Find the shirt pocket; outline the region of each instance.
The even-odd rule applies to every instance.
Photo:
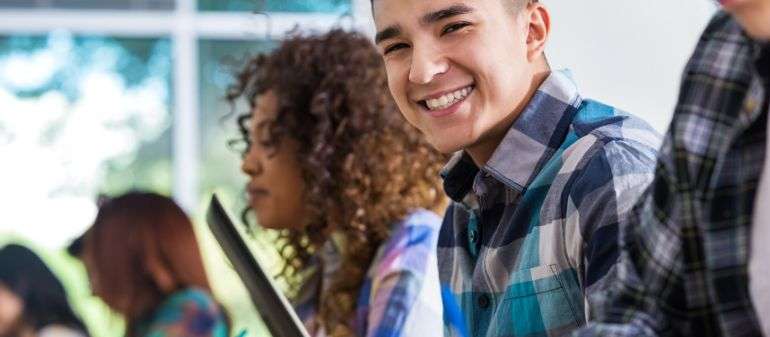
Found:
[[[573,285],[567,284],[568,280],[557,265],[553,264],[512,272],[509,283],[494,318],[497,336],[544,336],[563,335],[570,331],[579,327],[583,320],[582,310],[578,310],[577,303],[579,299],[570,299],[569,294],[574,292],[566,291]]]

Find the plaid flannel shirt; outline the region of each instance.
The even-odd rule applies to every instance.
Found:
[[[439,272],[445,309],[445,334],[471,336],[548,336],[563,335],[582,325],[588,316],[585,296],[605,288],[617,257],[617,232],[619,218],[630,209],[652,179],[659,137],[646,123],[601,103],[581,98],[575,85],[566,72],[554,70],[542,84],[506,134],[486,165],[479,169],[465,153],[457,153],[443,171],[445,191],[454,201],[447,211],[439,238]]]
[[[422,337],[431,336],[442,329],[442,307],[438,279],[436,256],[437,238],[441,220],[435,213],[423,209],[412,213],[393,227],[391,235],[379,248],[368,270],[360,291],[353,321],[356,335],[363,337]],[[328,287],[335,278],[339,276],[340,256],[339,252],[344,243],[337,240],[330,240],[323,248],[315,262],[318,266],[323,265],[303,289],[295,304],[298,315],[313,336],[323,336],[327,334],[316,319],[317,305],[322,294],[328,291]]]
[[[675,115],[661,150],[654,182],[631,214],[621,233],[621,257],[618,268],[619,280],[611,290],[607,306],[599,313],[597,322],[574,336],[761,336],[749,295],[747,266],[754,199],[764,160],[767,122],[767,101],[762,78],[766,88],[770,65],[766,48],[762,67],[757,67],[760,47],[745,36],[739,25],[726,13],[718,13],[705,30],[685,71]]]

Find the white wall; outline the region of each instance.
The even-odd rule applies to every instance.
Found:
[[[543,0],[551,10],[553,33],[547,53],[552,65],[556,68],[570,68],[584,96],[594,98],[627,111],[645,119],[662,133],[668,126],[678,93],[682,70],[707,22],[716,9],[714,2],[706,0],[597,0],[586,1],[564,0]]]

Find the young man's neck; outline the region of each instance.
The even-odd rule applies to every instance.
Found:
[[[474,144],[465,149],[465,150],[479,168],[484,166],[489,160],[507,133],[511,126],[516,120],[523,110],[529,103],[537,90],[551,73],[551,69],[547,65],[535,73],[531,81],[530,87],[521,102],[508,116],[503,122],[491,130]]]

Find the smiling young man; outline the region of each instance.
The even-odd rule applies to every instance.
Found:
[[[582,98],[566,71],[551,71],[544,54],[551,27],[549,9],[537,1],[515,0],[372,0],[377,33],[375,39],[385,63],[390,90],[404,117],[422,132],[435,147],[444,152],[457,152],[443,172],[445,191],[454,201],[446,212],[439,241],[439,267],[448,335],[485,336],[561,336],[584,324],[594,304],[592,295],[603,291],[612,278],[617,252],[618,221],[651,181],[659,137],[645,123],[604,104]]]
[[[705,30],[685,70],[675,113],[661,150],[655,178],[650,188],[634,208],[621,231],[621,252],[617,270],[617,281],[608,293],[607,306],[598,310],[597,320],[574,336],[709,336],[770,336],[770,156],[768,116],[770,96],[770,0],[721,0],[724,11],[718,12]]]

